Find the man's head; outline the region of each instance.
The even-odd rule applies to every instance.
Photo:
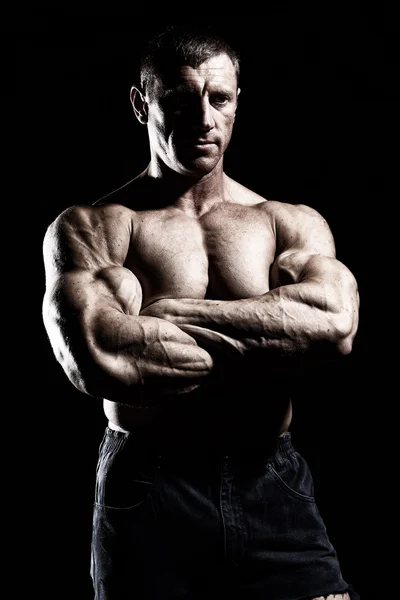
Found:
[[[194,27],[172,26],[166,28],[148,42],[140,61],[140,82],[142,90],[151,100],[157,83],[165,77],[173,75],[177,68],[182,65],[188,65],[195,69],[211,58],[225,53],[231,60],[235,70],[238,86],[240,71],[240,59],[238,54],[222,36],[210,28]]]
[[[131,88],[131,99],[138,121],[147,125],[152,159],[180,173],[197,176],[210,172],[220,161],[231,138],[239,91],[240,60],[237,52],[220,36],[208,29],[199,30],[170,27],[152,39],[146,48],[140,64],[140,86]]]

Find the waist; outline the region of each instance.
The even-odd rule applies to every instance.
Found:
[[[205,464],[216,459],[219,464],[221,457],[226,459],[229,455],[231,460],[235,457],[240,458],[243,463],[248,458],[252,464],[256,459],[273,455],[278,450],[292,452],[291,432],[287,431],[266,440],[261,444],[251,446],[240,444],[236,439],[234,443],[227,442],[216,444],[210,444],[204,440],[184,445],[167,443],[162,440],[143,440],[137,434],[130,432],[121,432],[106,426],[103,441],[107,438],[108,444],[120,446],[122,443],[126,448],[130,448],[135,455],[139,451],[144,455],[150,453],[159,456],[174,458],[178,462],[182,463],[187,462],[191,469],[198,462]]]
[[[195,445],[206,443],[212,446],[224,444],[240,443],[244,446],[257,446],[267,443],[288,431],[292,416],[292,405],[289,397],[284,395],[232,398],[203,398],[188,393],[184,398],[165,398],[162,406],[137,407],[104,400],[104,410],[110,429],[124,433],[131,433],[145,441],[161,441],[167,444]]]

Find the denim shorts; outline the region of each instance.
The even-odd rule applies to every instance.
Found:
[[[147,600],[208,599],[218,597],[226,599],[303,600],[347,591],[352,599],[360,598],[342,576],[336,552],[331,543],[315,502],[312,477],[306,461],[293,447],[290,433],[286,433],[277,439],[274,448],[266,450],[179,449],[165,449],[146,446],[132,434],[115,431],[107,427],[100,448],[97,468],[93,523],[91,573],[96,600]]]

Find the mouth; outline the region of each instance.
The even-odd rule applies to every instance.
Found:
[[[206,144],[194,144],[194,147],[197,148],[201,148],[205,150],[208,148],[213,148],[211,147],[216,145],[210,142]]]
[[[218,147],[218,141],[214,139],[196,138],[190,138],[186,137],[185,139],[182,139],[182,150],[191,154],[193,153],[197,156],[210,155],[214,155]]]
[[[216,144],[214,141],[204,140],[194,140],[193,144],[192,142],[193,147],[197,149],[206,150],[216,146]]]
[[[206,140],[200,139],[198,140],[194,140],[194,144],[197,145],[214,145],[215,143],[215,141],[211,140]]]

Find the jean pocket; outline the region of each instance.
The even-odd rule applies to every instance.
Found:
[[[110,453],[104,448],[100,455],[97,467],[95,493],[95,504],[100,507],[115,510],[125,510],[137,508],[147,500],[154,485],[159,468],[159,461],[157,455],[147,452],[142,452],[138,449],[133,450],[128,447],[122,447],[116,452]]]
[[[286,459],[283,465],[269,465],[269,470],[272,477],[285,495],[298,500],[303,500],[309,502],[315,502],[313,478],[305,459],[298,454],[295,453]]]

